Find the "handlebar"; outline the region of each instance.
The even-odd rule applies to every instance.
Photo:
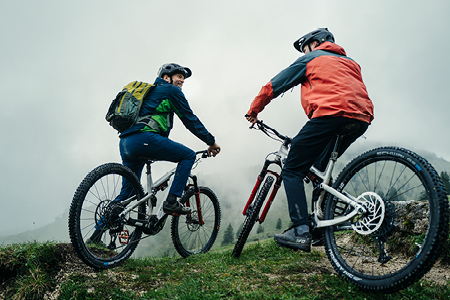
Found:
[[[282,140],[284,144],[289,145],[291,142],[291,138],[288,137],[281,134],[275,129],[271,127],[264,123],[263,122],[262,120],[257,120],[259,121],[256,121],[257,130],[260,130],[268,136],[272,138],[274,137],[270,136],[273,134],[277,136],[278,138]],[[248,117],[250,115],[245,115],[245,117]],[[254,128],[253,126],[250,128]],[[271,132],[268,131],[270,130]]]
[[[201,158],[207,158],[208,156],[208,151],[206,150],[203,150],[195,152],[196,156],[197,155],[201,154]]]

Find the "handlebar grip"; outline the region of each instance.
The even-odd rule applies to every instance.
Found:
[[[257,120],[255,123],[260,125],[264,122],[262,120]],[[248,117],[252,117],[250,115],[246,114],[245,115],[246,119]]]
[[[195,152],[196,155],[201,154],[207,154],[207,150],[203,150]]]

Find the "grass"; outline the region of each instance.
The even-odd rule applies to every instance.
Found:
[[[60,285],[59,299],[239,299],[448,299],[450,295],[449,283],[445,285],[438,285],[432,282],[421,280],[405,290],[391,295],[377,295],[364,293],[327,269],[319,266],[329,264],[323,253],[314,250],[310,253],[295,252],[282,248],[278,248],[271,239],[250,244],[244,251],[240,259],[231,258],[231,246],[184,259],[178,256],[173,257],[130,259],[116,269],[94,272],[91,268],[88,272],[72,271],[65,280],[59,283],[55,276],[59,266],[55,243],[31,243],[2,247],[0,253],[0,267],[3,296],[7,299],[43,299],[45,294],[50,292]]]
[[[14,299],[40,299],[46,292],[51,290],[56,286],[52,279],[59,269],[59,262],[58,258],[55,254],[57,244],[49,242],[43,243],[31,242],[23,244],[15,244],[1,249],[0,254],[0,283],[6,286],[5,291],[6,295],[14,295]]]

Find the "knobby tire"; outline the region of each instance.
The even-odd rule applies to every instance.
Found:
[[[183,257],[187,257],[194,254],[205,253],[209,251],[216,240],[220,225],[221,217],[221,211],[219,202],[216,196],[212,190],[206,187],[199,187],[200,191],[200,206],[202,213],[202,217],[204,224],[200,224],[198,216],[198,210],[194,188],[189,189],[182,195],[181,202],[185,204],[189,203],[191,209],[191,213],[187,215],[177,216],[172,216],[171,231],[172,241],[177,252]]]
[[[137,196],[140,200],[144,195],[143,189],[137,177],[131,170],[120,164],[114,163],[108,163],[100,166],[91,171],[82,181],[76,191],[70,207],[68,224],[70,237],[74,251],[83,262],[96,269],[106,269],[115,267],[131,256],[138,244],[142,233],[141,229],[121,223],[111,210],[118,207],[112,201],[116,199],[121,190],[123,180],[127,181],[132,187],[132,194]],[[141,220],[145,219],[145,202],[129,213],[130,217]],[[102,228],[94,241],[87,242],[96,230],[96,226]],[[120,242],[119,236],[123,236],[127,229],[129,238],[126,244]]]
[[[274,181],[274,178],[269,176],[265,180],[262,187],[258,193],[253,203],[249,207],[246,214],[246,218],[244,222],[243,227],[238,239],[232,252],[232,257],[239,258],[249,235],[254,225],[259,218],[259,213],[262,206],[265,200]]]
[[[436,170],[422,157],[406,149],[394,147],[384,147],[369,151],[352,160],[341,172],[334,184],[335,189],[342,192],[344,190],[355,197],[365,192],[373,192],[380,196],[386,208],[384,219],[379,218],[381,227],[371,234],[360,234],[349,224],[344,224],[326,228],[324,232],[326,253],[335,270],[349,281],[363,290],[376,293],[392,293],[406,288],[421,278],[435,263],[448,236],[449,207],[445,190]],[[331,195],[327,199],[324,218],[329,220],[347,213],[352,208]],[[348,223],[358,224],[358,218],[348,221]]]

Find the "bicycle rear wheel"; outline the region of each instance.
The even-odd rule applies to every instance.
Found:
[[[425,159],[408,150],[395,147],[384,147],[369,151],[352,160],[341,172],[333,186],[340,192],[345,191],[356,198],[365,206],[367,213],[342,224],[325,229],[325,246],[328,257],[336,271],[354,284],[366,291],[388,293],[396,292],[409,286],[419,279],[431,268],[438,257],[443,244],[448,236],[448,227],[449,213],[447,197],[437,172]],[[327,200],[325,211],[325,220],[337,218],[351,211],[351,207],[335,197],[330,195]]]
[[[69,214],[69,234],[74,250],[82,261],[93,268],[104,269],[111,268],[116,266],[132,255],[141,237],[141,229],[128,225],[117,217],[123,208],[117,198],[120,193],[124,179],[130,184],[131,188],[130,196],[136,196],[136,200],[142,198],[144,194],[142,187],[137,177],[131,170],[120,164],[114,163],[107,163],[94,169],[86,176],[77,189],[71,204]],[[145,219],[145,203],[129,213],[129,217],[141,220]]]
[[[190,214],[179,216],[173,216],[171,226],[171,234],[175,249],[183,257],[187,257],[194,254],[209,252],[215,241],[220,227],[221,215],[220,205],[216,196],[212,190],[206,187],[199,187],[200,192],[198,196],[200,202],[198,206],[194,187],[185,192],[180,201],[192,209]],[[201,212],[203,224],[200,224],[199,214]]]
[[[269,176],[265,180],[262,187],[256,196],[256,200],[248,207],[246,214],[246,218],[244,222],[243,227],[238,239],[232,252],[232,256],[239,258],[249,235],[254,225],[259,217],[259,213],[261,208],[263,204],[274,181],[274,178]]]

